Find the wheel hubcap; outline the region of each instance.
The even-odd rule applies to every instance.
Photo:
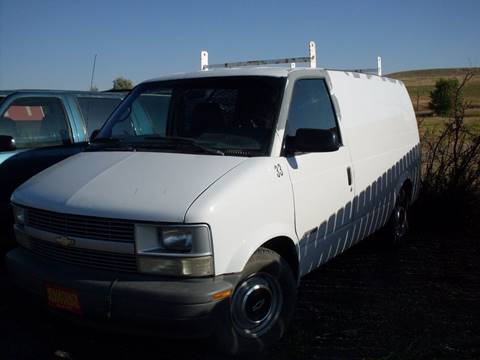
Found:
[[[277,319],[281,309],[282,303],[282,296],[278,280],[271,275],[266,273],[258,273],[246,279],[237,287],[232,300],[232,312],[233,324],[239,331],[245,335],[255,337],[262,335],[270,329]]]
[[[407,215],[406,208],[402,206],[398,206],[395,212],[395,235],[397,239],[401,238],[407,233],[408,229]]]

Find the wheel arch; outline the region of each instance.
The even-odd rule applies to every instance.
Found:
[[[267,241],[260,246],[261,247],[267,248],[277,253],[289,264],[296,280],[298,281],[300,272],[299,271],[299,263],[297,247],[292,239],[286,236],[279,236],[271,239]]]
[[[411,172],[407,170],[402,173],[397,179],[395,183],[394,192],[395,200],[395,202],[397,198],[399,193],[402,189],[406,189],[407,192],[409,196],[409,201],[412,199],[414,187],[413,188],[414,183]]]

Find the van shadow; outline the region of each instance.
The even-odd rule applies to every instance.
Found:
[[[387,224],[395,204],[399,188],[405,180],[404,176],[408,173],[410,177],[408,184],[411,198],[415,198],[418,193],[420,184],[420,146],[417,144],[374,181],[364,189],[356,194],[354,198],[314,228],[302,235],[297,248],[301,275],[305,275],[372,234]]]

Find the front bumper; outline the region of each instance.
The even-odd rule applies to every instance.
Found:
[[[52,283],[65,288],[73,289],[78,293],[81,309],[81,315],[76,315],[60,310],[52,310],[58,314],[78,322],[103,327],[136,331],[141,330],[151,331],[170,337],[201,337],[211,335],[217,324],[228,316],[230,298],[217,301],[211,299],[214,293],[234,288],[240,275],[227,275],[210,278],[174,280],[139,274],[118,273],[76,266],[57,262],[39,257],[22,248],[18,248],[9,252],[6,257],[6,263],[9,274],[14,284],[31,294],[42,303],[47,304],[45,283]]]

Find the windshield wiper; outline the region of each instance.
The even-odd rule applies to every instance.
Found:
[[[131,151],[135,151],[139,149],[168,149],[182,147],[189,147],[194,149],[203,153],[218,155],[225,155],[222,151],[218,149],[209,147],[199,143],[194,140],[189,138],[175,137],[149,136],[131,136],[133,137],[121,138],[99,138],[92,142],[86,151],[105,150],[115,150],[120,151],[124,150]]]
[[[95,138],[90,144],[90,145],[103,144],[119,143],[121,139],[119,138],[111,138],[103,137],[101,138]]]
[[[118,150],[116,151],[125,150],[130,151],[135,150],[134,144],[124,142],[122,138],[98,138],[94,140],[94,141],[90,143],[86,150],[86,151],[105,150]]]
[[[142,147],[144,144],[148,146],[162,146],[167,145],[176,147],[179,146],[189,146],[206,153],[218,155],[226,155],[221,150],[211,147],[209,147],[199,143],[193,139],[180,137],[173,137],[151,136],[145,136],[141,138],[149,141],[160,141],[161,143],[146,143],[139,144],[139,147]]]

